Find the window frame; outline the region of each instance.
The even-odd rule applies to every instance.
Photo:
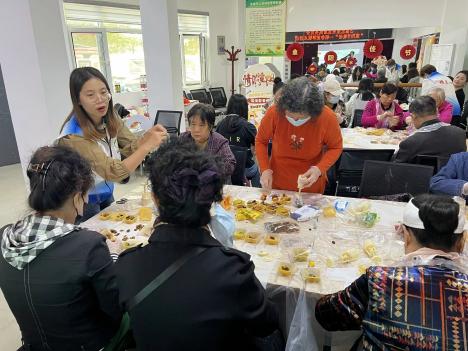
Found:
[[[184,32],[179,34],[181,59],[182,67],[182,76],[183,86],[189,88],[200,87],[204,86],[208,83],[207,70],[207,37],[202,33]],[[185,52],[184,49],[184,37],[198,37],[199,39],[200,52],[201,78],[201,82],[196,82],[188,83],[186,80]]]

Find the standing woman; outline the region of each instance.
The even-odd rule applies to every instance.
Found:
[[[277,104],[269,108],[261,122],[256,139],[256,149],[261,175],[261,182],[263,189],[276,189],[296,191],[298,187],[298,180],[299,176],[307,180],[301,182],[305,192],[323,193],[327,179],[326,175],[329,168],[337,161],[342,151],[342,134],[335,113],[328,107],[324,105],[324,97],[317,87],[305,76],[291,81],[283,87],[281,95]],[[268,146],[270,139],[272,143],[272,151],[270,158],[268,154]]]
[[[92,67],[82,67],[72,71],[69,85],[73,108],[63,126],[58,141],[59,145],[69,146],[90,162],[95,178],[95,186],[89,193],[89,202],[86,206],[82,220],[85,221],[110,205],[114,200],[113,196],[114,182],[122,182],[136,169],[150,152],[158,147],[167,137],[167,131],[160,125],[155,126],[148,131],[139,139],[130,132],[121,119],[115,113],[108,83],[100,71]],[[121,160],[121,155],[126,158]]]

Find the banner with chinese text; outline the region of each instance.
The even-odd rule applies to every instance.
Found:
[[[267,66],[263,64],[256,64],[248,67],[245,71],[242,79],[246,90],[246,96],[249,107],[249,122],[253,123],[258,128],[265,112],[265,105],[272,97],[273,82],[275,75],[273,71]]]
[[[246,56],[283,56],[285,48],[285,34],[286,12],[286,0],[246,0],[246,36],[245,40],[246,44]]]

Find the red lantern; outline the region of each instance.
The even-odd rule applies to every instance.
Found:
[[[316,74],[318,71],[318,66],[314,63],[313,63],[309,65],[307,69],[307,72],[312,75]]]
[[[404,45],[400,50],[400,57],[405,60],[409,60],[413,58],[416,54],[416,48],[412,45]]]
[[[351,57],[347,59],[346,63],[345,63],[347,68],[351,68],[355,66],[357,62],[357,59],[355,57]]]
[[[294,61],[298,61],[302,59],[304,54],[304,49],[302,45],[298,43],[294,43],[289,45],[286,51],[286,54],[289,60]]]
[[[380,56],[383,51],[383,44],[380,40],[376,39],[371,39],[366,42],[364,46],[364,54],[367,58],[371,58],[372,59],[377,57]]]
[[[324,60],[327,65],[332,64],[334,64],[337,60],[337,56],[336,52],[332,51],[328,51],[330,52],[325,53],[324,58]]]

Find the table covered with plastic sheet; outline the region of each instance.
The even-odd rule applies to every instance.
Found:
[[[343,148],[346,149],[378,150],[386,150],[390,149],[397,150],[401,141],[405,140],[409,136],[410,132],[406,130],[400,131],[393,131],[389,129],[366,128],[359,127],[355,128],[341,128],[343,139]]]

